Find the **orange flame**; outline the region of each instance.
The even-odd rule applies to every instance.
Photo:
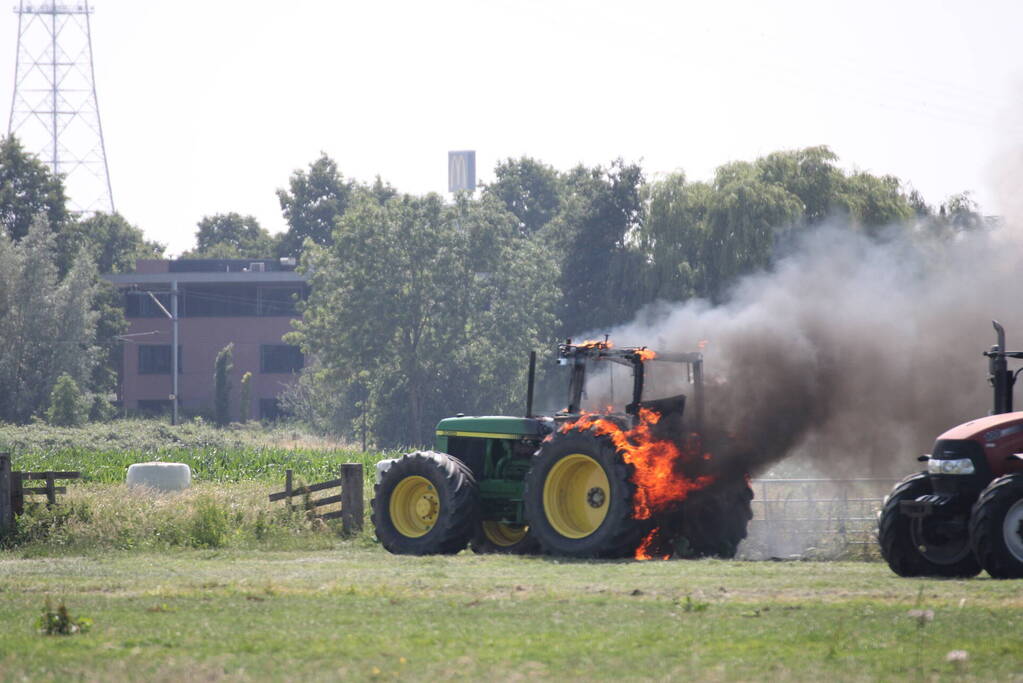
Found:
[[[644,362],[655,359],[657,355],[655,351],[650,349],[642,348],[641,349],[637,349],[636,354],[640,360]]]
[[[660,527],[655,527],[643,540],[635,552],[635,559],[642,561],[655,559],[650,550],[650,548],[654,541],[656,536],[660,531]],[[661,555],[658,559],[668,560],[671,555]]]
[[[633,465],[632,481],[637,486],[633,502],[635,519],[649,520],[685,499],[690,492],[703,488],[714,481],[712,476],[687,477],[683,470],[684,463],[702,455],[698,437],[692,435],[682,449],[674,442],[654,438],[650,430],[661,418],[660,414],[648,408],[641,408],[639,412],[640,421],[634,428],[625,430],[614,421],[588,412],[577,420],[562,425],[559,431],[563,433],[573,430],[590,431],[598,435],[607,435],[626,462]],[[637,558],[646,551],[655,534],[651,533],[637,552]]]
[[[575,345],[579,348],[594,348],[600,350],[613,348],[614,344],[609,340],[587,340]]]

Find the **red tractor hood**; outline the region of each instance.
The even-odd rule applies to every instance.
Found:
[[[1015,455],[1023,452],[1023,411],[989,416],[969,421],[953,428],[940,435],[935,445],[934,457],[941,457],[937,451],[945,449],[943,442],[972,441],[979,444],[992,476],[996,477],[1007,473],[1023,471],[1023,461]]]
[[[938,439],[960,440],[995,441],[999,439],[1006,428],[1023,425],[1023,411],[993,415],[968,421],[950,429],[940,435]],[[1012,433],[1023,433],[1023,429],[1019,430],[1013,429]]]

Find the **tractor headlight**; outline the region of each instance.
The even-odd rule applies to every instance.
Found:
[[[971,459],[967,458],[946,460],[931,458],[928,462],[928,470],[930,474],[959,475],[968,475],[975,473],[975,468]]]

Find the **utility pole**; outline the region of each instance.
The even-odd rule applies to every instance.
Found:
[[[178,400],[179,388],[178,384],[179,364],[179,338],[178,315],[178,283],[176,279],[171,283],[172,329],[172,375],[173,379],[172,384],[172,401],[173,409],[172,424],[177,425],[179,421],[179,398]]]
[[[178,380],[179,366],[178,350],[179,344],[178,311],[178,299],[179,293],[177,279],[171,282],[171,311],[167,310],[151,290],[146,292],[172,323],[171,363],[172,369],[172,393],[170,397],[172,404],[172,425],[176,425],[180,422],[178,412],[179,406],[178,394],[179,390]]]
[[[90,18],[93,11],[88,2],[63,3],[47,0],[35,3],[21,0],[13,10],[18,16],[18,28],[15,78],[7,134],[17,136],[27,152],[35,154],[48,165],[53,175],[63,175],[70,206],[77,212],[115,212],[95,85]]]

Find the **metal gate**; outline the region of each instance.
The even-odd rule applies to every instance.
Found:
[[[843,479],[815,478],[787,479],[756,479],[751,481],[755,496],[752,504],[754,517],[749,526],[748,537],[740,548],[740,555],[752,559],[783,558],[874,558],[878,556],[875,537],[877,515],[884,498],[898,480],[886,478],[855,478]]]

